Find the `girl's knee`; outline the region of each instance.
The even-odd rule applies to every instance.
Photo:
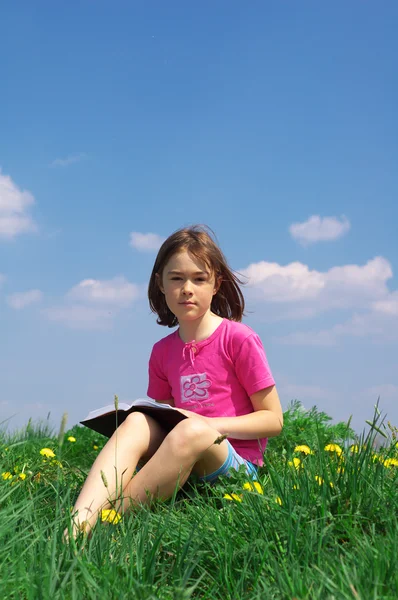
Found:
[[[138,432],[141,434],[148,433],[150,436],[150,432],[158,428],[156,423],[152,426],[151,418],[143,413],[136,411],[130,413],[118,427],[117,430],[117,434],[123,436],[132,436]]]
[[[123,422],[120,426],[126,429],[133,428],[138,426],[142,426],[148,424],[148,418],[145,414],[138,411],[133,411],[135,412],[130,413]]]
[[[217,438],[218,433],[204,422],[199,419],[191,418],[187,418],[176,425],[172,431],[168,434],[167,439],[173,453],[182,456],[194,454],[201,452],[211,444],[211,440]]]

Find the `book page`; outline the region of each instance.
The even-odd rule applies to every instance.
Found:
[[[113,403],[112,405],[108,405],[104,407],[99,408],[89,412],[89,414],[82,420],[86,420],[94,418],[101,415],[110,413],[115,412],[115,407]],[[119,403],[119,410],[128,410],[131,406],[130,404],[124,403]]]
[[[168,404],[163,403],[159,403],[151,399],[147,398],[140,398],[129,404],[121,402],[118,406],[118,411],[128,411],[132,407],[141,406],[146,407],[150,407],[162,410],[177,410]],[[99,408],[89,412],[89,414],[82,421],[87,421],[106,414],[112,413],[116,411],[114,404]]]

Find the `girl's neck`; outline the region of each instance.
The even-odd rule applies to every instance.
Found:
[[[205,340],[215,331],[223,319],[214,313],[208,312],[199,319],[192,321],[183,322],[179,324],[179,335],[183,342],[187,343],[194,340],[198,342]]]

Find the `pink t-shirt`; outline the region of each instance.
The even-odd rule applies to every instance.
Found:
[[[149,363],[149,377],[148,396],[159,401],[173,399],[176,408],[183,408],[208,417],[234,417],[254,412],[250,397],[254,393],[275,384],[260,338],[249,326],[224,318],[215,331],[204,341],[184,343],[181,339],[178,330],[157,342],[153,347]],[[229,437],[230,442],[241,457],[261,466],[263,462],[263,455],[267,442],[267,437],[256,440],[237,440]]]

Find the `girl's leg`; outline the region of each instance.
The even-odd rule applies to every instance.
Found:
[[[111,506],[109,500],[119,497],[122,491],[131,479],[138,462],[142,458],[148,457],[155,453],[165,437],[166,433],[154,419],[139,412],[132,412],[119,427],[104,447],[93,464],[73,509],[74,516],[74,532],[84,523],[84,528],[87,532],[96,521],[100,510]],[[101,472],[105,475],[106,487]]]
[[[119,508],[127,509],[130,504],[150,503],[153,498],[169,498],[174,493],[176,486],[181,487],[186,481],[194,467],[199,475],[211,473],[220,467],[225,461],[228,455],[228,445],[224,440],[220,445],[213,444],[220,434],[200,419],[188,418],[177,425],[166,437],[152,457],[133,478],[127,484],[124,489],[124,496]]]

